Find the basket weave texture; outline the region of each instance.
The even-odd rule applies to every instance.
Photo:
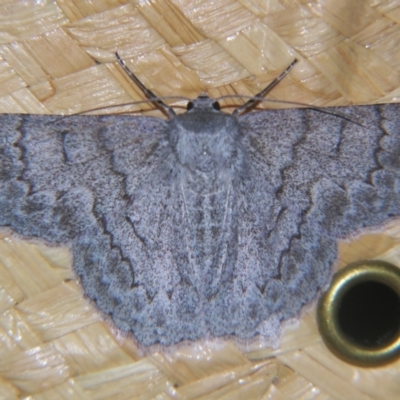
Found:
[[[160,96],[182,96],[192,98],[204,92],[213,97],[228,95],[253,95],[263,88],[296,58],[300,61],[287,77],[269,95],[270,99],[322,106],[394,102],[400,97],[400,1],[330,0],[313,1],[291,0],[139,0],[135,1],[21,0],[0,0],[0,113],[70,114],[101,108],[94,113],[109,113],[119,111],[152,111],[149,104],[115,106],[145,99],[142,92],[130,81],[115,61],[116,50],[144,84]],[[286,332],[278,349],[255,347],[244,353],[229,341],[217,347],[206,343],[186,345],[172,352],[158,352],[143,358],[132,342],[114,331],[85,299],[71,272],[71,257],[67,250],[19,241],[4,231],[0,237],[0,399],[236,399],[400,399],[400,362],[376,369],[361,369],[338,360],[324,347],[316,327],[314,308],[305,313],[298,326]],[[340,246],[339,267],[355,260],[377,257],[400,265],[400,226],[392,223],[382,235],[367,235]],[[276,103],[265,103],[270,107],[283,107]],[[231,99],[230,104],[241,103],[239,99]]]

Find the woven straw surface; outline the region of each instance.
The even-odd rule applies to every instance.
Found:
[[[85,1],[74,0],[36,1],[0,0],[0,112],[69,114],[144,99],[143,95],[115,63],[115,50],[146,85],[160,96],[174,95],[194,97],[203,91],[214,97],[230,94],[253,95],[280,73],[295,57],[301,61],[268,97],[322,106],[396,101],[400,94],[400,1],[330,0],[313,1],[295,0],[139,0],[130,2],[113,0]],[[376,369],[361,369],[338,360],[325,348],[317,331],[313,308],[304,314],[298,327],[286,331],[279,349],[252,348],[245,354],[228,342],[217,347],[202,343],[184,346],[177,350],[142,357],[131,341],[114,332],[83,297],[70,269],[71,259],[67,250],[18,241],[5,232],[0,237],[0,399],[282,399],[400,399],[400,362]],[[382,235],[368,235],[340,246],[339,267],[353,260],[378,257],[400,265],[400,225],[392,223]],[[123,108],[132,111],[152,108],[142,104]],[[104,108],[97,113],[115,112],[118,108]]]

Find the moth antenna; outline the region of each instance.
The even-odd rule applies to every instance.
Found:
[[[162,101],[161,101],[159,97],[157,96],[140,81],[133,72],[129,69],[125,63],[119,55],[117,51],[115,54],[118,62],[123,69],[126,73],[136,84],[153,103],[163,112],[172,119],[176,115],[175,111],[169,106]]]
[[[104,106],[93,108],[86,110],[81,111],[66,115],[62,115],[56,119],[46,123],[46,124],[53,124],[72,116],[81,115],[86,115],[87,113],[114,108],[142,104],[150,103],[154,103],[154,99],[145,99],[138,101],[133,101],[128,103],[124,103]],[[175,100],[184,101],[188,102],[190,99],[186,97],[180,96],[164,96],[162,97],[158,97],[157,100],[166,99],[171,100]],[[111,114],[114,115],[123,115],[125,114],[132,115],[133,112],[143,112],[143,110],[133,111],[123,111]],[[175,107],[179,107],[184,108],[183,106],[176,105]]]
[[[334,116],[355,124],[362,127],[366,127],[364,125],[352,119],[341,114],[328,111],[323,108],[316,106],[311,106],[307,104],[303,103],[290,101],[271,99],[266,99],[257,95],[253,96],[235,95],[227,95],[216,98],[215,97],[215,101],[226,100],[224,99],[233,98],[248,99],[252,100],[256,103],[267,102],[279,104],[284,104],[301,107],[302,108],[316,111],[325,114]],[[235,114],[236,109],[233,113]]]
[[[265,88],[254,96],[254,97],[241,106],[234,110],[232,114],[237,115],[249,110],[252,107],[259,102],[260,102],[260,99],[258,99],[263,97],[273,89],[290,71],[293,67],[298,61],[297,59],[294,59],[294,61],[276,78]]]

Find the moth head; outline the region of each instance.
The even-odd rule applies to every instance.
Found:
[[[207,95],[203,94],[193,101],[189,101],[186,108],[188,112],[195,112],[201,110],[216,111],[220,111],[220,106],[219,102],[214,100],[210,98]]]
[[[209,172],[223,169],[231,167],[237,156],[239,135],[239,125],[236,117],[229,114],[224,113],[219,110],[219,103],[207,96],[203,95],[188,103],[186,113],[177,116],[170,121],[170,143],[180,163],[191,170],[198,170],[204,172]]]

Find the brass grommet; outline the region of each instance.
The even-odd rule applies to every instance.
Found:
[[[352,364],[365,367],[379,366],[393,361],[400,356],[400,268],[383,261],[373,260],[351,263],[336,273],[328,290],[321,298],[318,305],[317,318],[319,329],[324,341],[330,350],[340,358]]]

